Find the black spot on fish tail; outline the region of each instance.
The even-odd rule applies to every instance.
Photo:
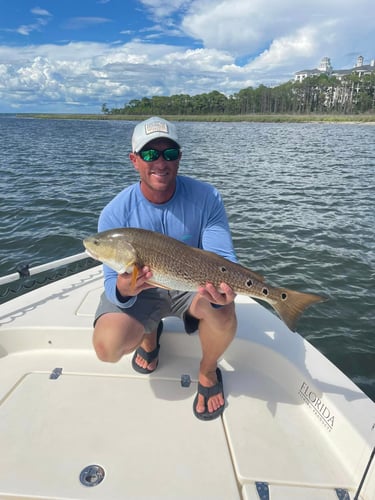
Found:
[[[298,292],[286,289],[279,289],[280,296],[277,299],[272,301],[272,306],[276,311],[280,317],[291,330],[295,331],[297,321],[306,308],[316,303],[323,302],[327,300],[326,298],[315,294]]]

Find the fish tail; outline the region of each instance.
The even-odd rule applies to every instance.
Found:
[[[276,310],[280,317],[292,331],[295,331],[297,321],[304,310],[313,304],[326,301],[326,298],[315,294],[308,293],[304,293],[286,289],[279,289],[280,297],[276,300],[272,301],[272,307]]]

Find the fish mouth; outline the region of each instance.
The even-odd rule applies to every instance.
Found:
[[[96,260],[97,260],[98,254],[94,251],[93,251],[91,243],[92,243],[92,240],[88,238],[83,240],[83,244],[85,248],[85,253],[90,257]]]
[[[89,257],[90,257],[96,260],[97,260],[97,254],[96,256],[93,252],[89,251],[86,247],[85,252]]]

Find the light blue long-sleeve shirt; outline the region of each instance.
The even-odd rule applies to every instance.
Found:
[[[123,227],[133,227],[147,229],[165,234],[191,246],[204,249],[218,254],[229,260],[236,262],[236,257],[234,251],[225,209],[219,192],[211,185],[188,177],[177,176],[175,193],[169,201],[163,204],[153,204],[145,198],[140,187],[140,183],[133,184],[122,191],[104,208],[99,218],[98,229],[100,231]],[[136,296],[124,302],[118,294],[116,287],[117,273],[104,264],[104,282],[107,298],[113,303],[121,307],[129,307],[135,302]]]

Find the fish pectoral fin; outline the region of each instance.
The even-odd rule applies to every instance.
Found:
[[[138,275],[139,275],[139,271],[137,266],[135,264],[133,267],[131,278],[131,290],[134,291]]]

